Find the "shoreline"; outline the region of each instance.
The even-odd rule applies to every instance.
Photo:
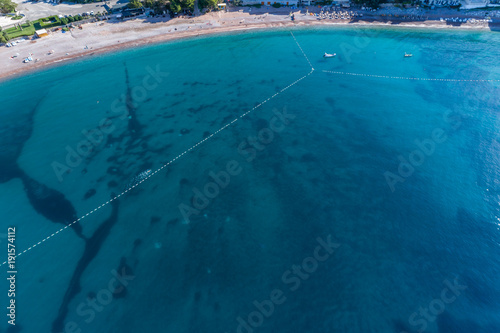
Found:
[[[0,48],[0,66],[7,69],[0,73],[0,83],[29,74],[33,74],[43,70],[94,56],[129,50],[135,47],[144,47],[171,41],[235,32],[242,32],[250,30],[263,30],[277,28],[319,26],[326,26],[347,27],[351,26],[419,29],[452,30],[459,29],[467,31],[491,31],[500,28],[498,24],[491,25],[461,26],[450,25],[436,20],[420,21],[396,21],[369,19],[360,19],[348,22],[336,20],[319,20],[308,17],[302,17],[293,22],[289,18],[288,14],[275,14],[263,13],[266,18],[270,15],[274,16],[262,22],[246,22],[250,15],[238,15],[226,20],[221,20],[219,26],[206,28],[202,25],[213,25],[212,21],[219,16],[217,12],[203,15],[196,18],[178,18],[168,21],[158,22],[162,26],[146,29],[150,33],[146,36],[139,33],[132,38],[124,36],[123,32],[136,25],[149,22],[144,19],[138,19],[116,23],[105,21],[99,25],[95,23],[87,23],[83,25],[83,31],[90,30],[90,35],[95,35],[93,29],[97,30],[104,25],[113,25],[120,28],[116,33],[110,32],[110,39],[99,39],[101,43],[83,51],[77,51],[59,56],[57,55],[47,56],[41,61],[26,64],[22,62],[24,55],[13,59],[18,61],[12,65],[12,59],[8,59],[10,66],[2,66],[9,53],[29,52],[33,54],[34,59],[38,57],[42,48],[49,49],[52,45],[47,42],[54,38],[58,38],[61,45],[60,50],[74,51],[64,44],[63,35],[59,32],[52,33],[53,36],[46,37],[37,40],[37,44],[32,44],[27,41],[13,48]],[[82,38],[81,42],[91,42],[88,36],[77,36],[77,38]],[[189,23],[191,24],[186,30],[176,31]],[[75,32],[66,33],[74,38]],[[117,40],[121,37],[125,38],[125,41]],[[233,12],[233,14],[243,14],[240,12]],[[190,29],[193,25],[196,29]]]

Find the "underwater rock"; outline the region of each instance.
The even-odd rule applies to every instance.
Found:
[[[109,188],[117,187],[118,185],[119,184],[115,181],[109,181],[107,185],[108,185]]]
[[[134,275],[132,268],[128,265],[125,257],[121,257],[120,264],[116,271],[117,272],[122,276],[128,276],[130,277]],[[113,295],[113,298],[117,299],[126,297],[127,292],[127,288],[124,284],[120,284],[112,291]]]
[[[118,219],[118,215],[119,201],[116,199],[111,202],[112,211],[110,216],[101,224],[90,238],[86,240],[84,251],[76,266],[66,291],[59,309],[57,318],[52,322],[52,331],[61,332],[64,330],[64,322],[68,313],[69,305],[76,295],[81,292],[81,277],[88,266],[99,252],[102,245],[107,238],[112,228],[116,223]],[[116,193],[111,193],[111,198],[115,197]]]
[[[21,171],[21,179],[23,182],[26,194],[33,208],[40,214],[52,222],[59,223],[66,225],[71,225],[71,227],[79,237],[83,238],[81,226],[77,223],[73,223],[77,218],[76,211],[71,202],[61,193],[44,185],[33,179]]]
[[[85,194],[83,199],[85,200],[88,199],[96,194],[96,190],[94,189],[89,189]]]

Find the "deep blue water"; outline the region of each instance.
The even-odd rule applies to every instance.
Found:
[[[352,28],[311,28],[292,31],[311,63],[311,67],[288,30],[264,31],[187,40],[138,49],[69,64],[0,83],[0,207],[3,248],[8,225],[16,226],[18,253],[50,237],[17,258],[17,329],[10,332],[275,332],[500,332],[500,278],[499,89],[500,81],[500,35],[490,32]],[[119,195],[140,180],[141,171],[162,169],[136,187]],[[338,53],[336,58],[323,59],[323,52]],[[426,80],[404,80],[395,77],[412,77]],[[7,332],[6,316],[0,329]],[[404,59],[404,51],[415,55]]]

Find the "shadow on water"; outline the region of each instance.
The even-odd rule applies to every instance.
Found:
[[[118,210],[119,204],[118,200],[111,201],[112,212],[109,218],[103,222],[90,238],[86,242],[84,252],[76,267],[65,294],[57,317],[54,321],[52,327],[53,332],[62,332],[64,328],[64,321],[68,312],[68,306],[71,301],[81,290],[80,279],[85,270],[98,253],[102,245],[108,236],[112,228],[118,220]],[[115,196],[113,193],[111,197]]]
[[[37,212],[52,222],[68,225],[77,220],[76,210],[71,203],[63,194],[36,181],[21,170],[19,170],[20,178],[23,182],[25,191],[32,206]],[[82,230],[81,225],[77,223],[73,223],[71,227],[79,237],[86,239],[82,234]]]
[[[139,136],[142,131],[142,125],[138,122],[136,114],[136,107],[134,101],[132,88],[130,84],[129,74],[128,69],[124,62],[125,70],[126,84],[127,88],[126,95],[126,105],[129,117],[128,125],[128,129],[133,140]]]
[[[0,150],[0,184],[5,183],[13,179],[18,178],[22,180],[26,194],[30,203],[35,211],[49,220],[55,223],[61,223],[67,225],[75,221],[77,217],[75,209],[70,201],[66,199],[64,195],[56,190],[52,189],[32,178],[21,169],[17,163],[19,157],[25,144],[32,134],[33,124],[33,118],[37,110],[43,99],[42,97],[36,104],[31,111],[24,113],[12,113],[6,112],[0,115],[2,127],[0,128],[0,132],[3,141]],[[79,237],[84,238],[82,234],[81,227],[76,223],[71,226]]]

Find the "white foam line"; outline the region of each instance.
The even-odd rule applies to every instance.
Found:
[[[295,37],[292,31],[290,31],[291,34],[297,45],[301,51],[311,68],[312,71],[314,71],[314,70],[313,66],[305,53]]]
[[[500,80],[490,79],[492,80],[483,80],[461,79],[450,79],[428,78],[406,77],[384,76],[385,75],[364,74],[358,73],[340,72],[323,70],[323,72],[327,73],[343,75],[357,76],[368,77],[378,78],[391,79],[405,80],[428,81],[434,81],[457,82],[500,82]]]
[[[16,255],[18,257],[33,249],[42,243],[52,238],[56,235],[82,220],[93,213],[117,199],[153,176],[175,161],[224,130],[249,114],[275,97],[284,92],[310,75],[313,71],[312,69],[309,73],[296,80],[281,90],[244,113],[231,121],[207,137],[195,144],[160,167],[151,173],[145,178],[99,206],[83,215],[77,219],[36,243]],[[2,262],[0,266],[6,265],[7,261]]]

